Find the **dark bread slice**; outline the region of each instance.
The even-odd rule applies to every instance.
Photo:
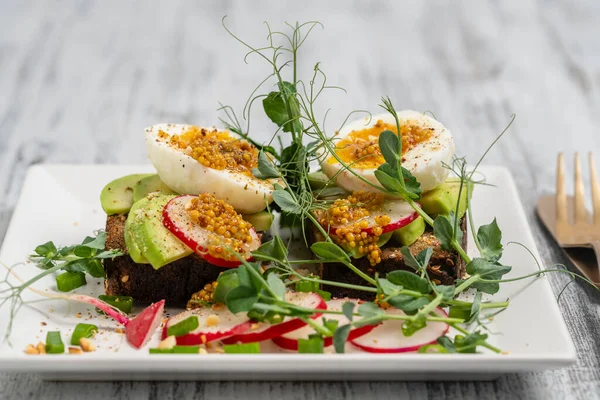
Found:
[[[183,258],[156,270],[149,264],[137,264],[127,255],[104,260],[105,278],[105,290],[107,295],[131,296],[136,303],[145,304],[165,299],[168,306],[185,306],[192,294],[201,290],[206,284],[215,281],[223,269],[207,262],[195,254]],[[107,217],[106,228],[106,249],[120,249],[127,252],[124,236],[124,228],[127,215],[112,215]]]
[[[424,233],[415,243],[408,247],[415,256],[428,247],[433,247],[433,253],[427,271],[429,276],[436,284],[451,285],[465,276],[465,264],[461,257],[455,252],[446,251],[441,248],[441,244],[429,226]],[[353,265],[370,276],[374,276],[375,272],[379,273],[379,277],[384,278],[387,273],[396,270],[415,271],[404,263],[404,256],[400,253],[401,248],[391,243],[382,248],[382,262],[372,267],[366,257],[352,260]],[[365,286],[365,281],[341,263],[327,263],[319,265],[319,272],[322,279]],[[327,285],[323,285],[323,289],[332,293],[333,297],[344,297],[357,298],[365,300],[373,300],[373,293]],[[460,228],[463,232],[462,247],[466,250],[467,234],[466,218],[464,216],[460,222]],[[320,239],[313,233],[313,239]]]

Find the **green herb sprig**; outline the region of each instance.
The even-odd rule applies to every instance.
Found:
[[[376,324],[391,318],[403,320],[403,333],[410,336],[425,326],[428,321],[444,321],[460,332],[453,340],[445,336],[435,345],[427,347],[422,351],[457,352],[475,352],[480,345],[498,353],[502,351],[487,342],[488,336],[478,329],[486,329],[482,322],[484,310],[492,310],[494,315],[508,307],[508,301],[496,302],[483,301],[483,295],[497,293],[501,283],[540,276],[545,272],[571,272],[560,269],[541,269],[536,273],[509,279],[503,278],[512,268],[502,264],[502,234],[496,220],[475,229],[470,202],[467,207],[471,232],[476,232],[475,241],[480,256],[471,260],[462,247],[462,233],[458,216],[464,189],[469,200],[474,185],[488,183],[474,180],[474,175],[485,156],[513,123],[514,117],[469,172],[465,158],[455,158],[447,168],[461,180],[455,212],[432,219],[417,204],[422,192],[419,182],[402,164],[402,148],[400,120],[390,97],[383,97],[380,106],[394,117],[398,134],[387,130],[379,135],[379,148],[386,162],[374,172],[379,183],[370,182],[352,169],[352,164],[345,163],[335,152],[335,139],[325,134],[324,123],[320,123],[315,113],[314,104],[325,89],[342,89],[327,85],[327,78],[317,62],[307,84],[298,78],[297,65],[298,50],[308,35],[320,23],[290,24],[291,34],[273,32],[268,25],[268,46],[253,47],[225,28],[235,39],[249,49],[247,56],[258,55],[270,65],[272,72],[252,93],[245,106],[243,115],[248,122],[246,136],[250,128],[250,109],[255,100],[262,99],[264,113],[278,127],[270,142],[277,138],[281,149],[275,160],[266,157],[262,148],[255,176],[265,179],[280,177],[286,185],[275,185],[274,202],[278,209],[300,221],[304,232],[304,222],[309,220],[327,241],[311,245],[315,260],[289,260],[285,246],[278,235],[253,253],[257,262],[269,262],[269,273],[262,274],[258,263],[250,263],[240,259],[242,266],[221,275],[218,286],[223,289],[221,282],[236,282],[230,292],[221,289],[221,299],[232,311],[247,312],[252,318],[269,321],[278,320],[284,315],[300,317],[315,329],[317,336],[333,336],[335,349],[341,353],[350,328],[364,324]],[[330,155],[343,166],[339,173],[348,172],[377,190],[405,200],[431,227],[444,249],[456,252],[464,260],[469,277],[452,286],[436,285],[430,280],[427,269],[433,249],[426,249],[415,257],[406,246],[401,249],[405,262],[416,272],[392,271],[384,278],[369,276],[354,266],[347,252],[332,241],[327,231],[318,222],[314,211],[326,209],[330,203],[319,195],[334,185],[336,177],[331,178],[324,188],[311,194],[308,178],[310,162],[319,162]],[[285,302],[282,297],[285,287],[297,281],[303,281],[360,290],[375,294],[379,302],[385,302],[404,311],[405,316],[389,316],[375,302],[365,302],[355,312],[350,303],[343,310],[351,323],[340,327],[328,323],[318,324],[309,317],[318,310],[308,310]],[[295,271],[294,265],[311,263],[342,263],[365,281],[365,286],[319,279],[313,276],[305,276]],[[260,87],[271,79],[275,79],[274,89],[266,94],[255,95]],[[473,301],[454,300],[456,296],[468,290],[474,291]],[[449,308],[450,316],[445,318],[433,313],[436,307]],[[286,67],[293,68],[292,79],[283,78]],[[287,45],[275,45],[273,37],[283,38]],[[288,146],[283,146],[282,133],[289,133]],[[237,119],[228,115],[232,122],[225,125],[232,127]],[[287,54],[292,57],[282,61]]]
[[[83,272],[97,278],[105,277],[102,265],[102,259],[114,258],[125,254],[119,250],[105,250],[106,232],[100,231],[93,237],[86,237],[81,244],[63,247],[58,247],[50,241],[36,247],[34,253],[30,255],[30,260],[38,267],[45,271],[20,284],[16,285],[11,282],[10,276],[14,274],[12,268],[6,266],[7,273],[4,279],[0,282],[0,286],[6,287],[0,290],[0,308],[8,305],[10,309],[8,322],[4,340],[8,339],[11,333],[14,318],[22,305],[28,303],[23,300],[22,295],[29,287],[46,276],[50,275],[60,270],[72,272]]]

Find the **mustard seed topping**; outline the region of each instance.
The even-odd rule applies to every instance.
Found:
[[[236,212],[232,206],[216,198],[212,193],[204,193],[196,197],[192,198],[185,208],[192,222],[199,225],[212,233],[209,238],[207,251],[209,255],[227,260],[234,261],[238,259],[234,253],[245,253],[245,245],[250,244],[253,240],[251,233],[252,225],[244,220],[240,214]]]
[[[364,129],[350,132],[345,138],[337,142],[335,150],[336,154],[346,163],[352,163],[352,168],[363,169],[376,168],[385,162],[378,144],[379,136],[384,130],[389,130],[397,134],[397,128],[395,124],[388,124],[379,119],[374,126]],[[428,140],[432,135],[432,129],[424,127],[415,122],[407,121],[400,126],[402,143],[402,152],[403,154],[418,144]],[[332,156],[327,161],[332,164],[339,162]]]
[[[252,169],[258,166],[258,151],[255,146],[244,140],[231,137],[228,131],[210,130],[194,126],[185,132],[179,135],[173,135],[169,141],[169,145],[182,151],[196,160],[203,165],[207,167],[219,170],[229,170],[243,173],[250,176],[252,175]],[[160,130],[158,134],[160,138],[165,138],[166,133]]]
[[[391,219],[387,214],[374,216],[375,225],[369,234],[363,230],[370,226],[366,218],[374,211],[379,210],[384,202],[384,195],[380,193],[375,193],[360,191],[356,191],[346,198],[335,200],[327,210],[318,212],[318,219],[320,224],[327,229],[332,226],[338,227],[330,234],[334,242],[346,248],[357,249],[359,254],[366,255],[372,266],[381,262],[381,256],[382,252],[378,245],[378,241],[383,233],[382,227],[390,223]]]
[[[214,303],[214,292],[219,282],[215,281],[210,284],[206,284],[201,290],[193,294],[187,304],[186,309],[190,310],[203,307]]]

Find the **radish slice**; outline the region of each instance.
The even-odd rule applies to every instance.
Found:
[[[162,334],[162,339],[167,338],[167,328],[192,316],[198,318],[198,328],[191,332],[182,336],[176,337],[177,345],[197,345],[232,336],[241,334],[250,329],[251,322],[245,313],[232,314],[224,305],[215,309],[209,307],[196,309],[178,314],[170,318],[164,326]],[[217,321],[210,324],[206,322],[209,318]]]
[[[373,353],[400,353],[417,351],[421,346],[429,344],[435,343],[438,338],[446,334],[449,330],[449,326],[442,322],[428,322],[427,326],[408,337],[403,335],[402,330],[403,321],[399,320],[387,320],[374,329],[369,334],[350,340],[353,345],[365,351]],[[389,308],[386,312],[396,315],[405,315],[404,311],[394,308]],[[435,312],[443,317],[448,317],[444,310],[438,308]]]
[[[228,344],[259,342],[275,338],[303,327],[307,324],[299,318],[290,317],[286,317],[283,322],[276,324],[261,323],[253,324],[248,332],[223,339],[223,343]],[[318,294],[314,293],[288,292],[286,295],[286,301],[302,307],[316,309],[327,309],[327,304]],[[311,316],[312,320],[320,317],[321,313],[316,313]]]
[[[275,344],[283,349],[297,351],[298,349],[298,339],[307,339],[310,335],[315,333],[314,329],[308,325],[301,328],[272,339]],[[334,299],[327,302],[327,310],[342,311],[343,304],[349,301],[359,304],[359,299]],[[368,333],[374,329],[375,325],[368,325],[359,328],[355,328],[350,331],[348,338],[350,340],[357,338]],[[325,318],[329,320],[335,320],[339,321],[338,326],[342,326],[348,324],[350,321],[342,314],[326,314]],[[324,348],[333,345],[333,337],[326,337],[324,340]],[[318,323],[322,324],[323,315],[315,320]]]
[[[375,218],[380,216],[387,215],[392,221],[388,224],[381,227],[384,234],[401,228],[418,218],[418,213],[414,210],[410,204],[402,200],[386,200],[378,210],[371,211],[369,216],[365,217],[360,221],[365,220],[368,222],[368,227],[361,230],[361,231],[371,235],[374,228],[378,226],[376,222]],[[347,226],[345,225],[338,225],[336,226],[332,226],[332,231],[335,235],[337,229]],[[350,224],[354,224],[358,221],[354,221]]]
[[[165,300],[162,300],[149,306],[134,318],[125,323],[126,331],[126,339],[132,346],[138,349],[146,345],[160,324],[163,316]]]
[[[240,262],[236,260],[227,260],[210,255],[207,251],[208,242],[210,237],[215,234],[203,228],[191,220],[185,207],[188,202],[196,196],[188,195],[183,195],[174,198],[167,203],[163,211],[163,225],[180,240],[208,262],[214,265],[222,267],[231,268],[239,266]],[[257,249],[261,244],[260,238],[253,227],[250,231],[252,238],[252,242],[244,245],[244,252],[243,256],[248,260],[252,260],[251,252]]]

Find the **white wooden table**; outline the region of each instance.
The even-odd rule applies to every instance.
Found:
[[[221,17],[227,13],[229,27],[253,43],[262,44],[266,35],[264,20],[281,29],[284,21],[321,20],[326,29],[317,31],[301,52],[301,72],[306,79],[319,60],[331,83],[347,88],[348,95],[335,94],[317,105],[321,112],[330,107],[329,126],[332,130],[348,111],[361,108],[376,111],[381,95],[391,95],[397,107],[431,111],[454,133],[458,154],[466,154],[473,163],[515,112],[517,119],[507,136],[491,152],[487,162],[508,165],[516,179],[545,265],[567,261],[541,228],[533,212],[536,197],[553,189],[555,153],[594,150],[600,158],[600,3],[592,1],[439,2],[343,1],[214,1],[166,2],[60,1],[0,1],[0,243],[10,219],[28,165],[43,162],[88,163],[136,163],[145,161],[142,127],[159,122],[216,124],[218,100],[240,109],[252,89],[269,71],[257,57],[243,64],[244,49],[221,28]],[[569,287],[560,306],[578,349],[579,361],[573,368],[534,374],[506,376],[494,382],[402,383],[181,383],[177,382],[129,383],[47,383],[26,375],[0,375],[0,398],[96,399],[279,398],[317,399],[386,398],[600,398],[600,294],[576,282]],[[550,279],[557,292],[569,279],[554,275]],[[271,131],[273,126],[257,118],[253,129]]]

